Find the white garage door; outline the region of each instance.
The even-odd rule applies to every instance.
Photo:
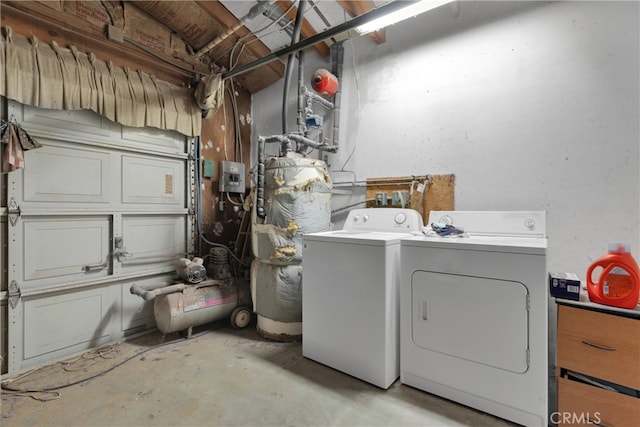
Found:
[[[125,128],[88,111],[58,111],[37,109],[10,102],[8,112],[44,146],[26,153],[25,169],[7,174],[8,302],[8,372],[13,373],[114,341],[154,325],[152,304],[130,294],[130,285],[174,281],[175,260],[193,253],[193,217],[190,213],[191,201],[191,164],[188,160],[192,144],[181,134],[151,129]]]

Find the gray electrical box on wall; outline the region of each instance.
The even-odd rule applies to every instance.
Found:
[[[221,173],[219,184],[219,191],[222,192],[245,193],[245,165],[242,163],[226,161],[221,161],[220,169]]]

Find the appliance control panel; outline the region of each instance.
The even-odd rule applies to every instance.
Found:
[[[453,225],[462,229],[470,235],[487,236],[520,237],[546,238],[546,212],[542,211],[430,211],[429,224],[434,223],[441,223],[449,225]]]
[[[361,209],[354,209],[350,211],[343,227],[344,230],[355,231],[373,231],[388,232],[417,233],[421,232],[423,225],[423,221],[421,216],[416,210],[400,208],[363,208]]]

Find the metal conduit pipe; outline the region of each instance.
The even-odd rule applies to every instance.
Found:
[[[151,292],[155,289],[165,287],[169,285],[163,283],[159,284],[139,285],[134,283],[130,288],[130,293],[141,297],[145,300],[149,300],[154,298],[156,296]]]
[[[292,151],[293,151],[292,143],[290,138],[286,136],[281,136],[281,141],[280,139],[281,144],[280,151],[280,155],[283,156]]]
[[[330,109],[334,107],[334,103],[328,100],[317,94],[310,91],[304,86],[303,85],[302,90],[304,96],[313,100],[319,103],[325,107]]]
[[[284,135],[274,135],[269,137],[259,136],[258,139],[258,154],[257,163],[258,167],[256,185],[256,215],[261,218],[265,218],[266,212],[264,207],[265,171],[265,144],[268,143],[279,142],[281,145],[281,151],[285,150],[292,151],[290,138]]]
[[[256,215],[261,218],[265,218],[266,214],[264,207],[264,199],[265,177],[264,153],[265,145],[265,138],[259,135],[258,140],[258,166],[256,186]]]
[[[287,134],[287,103],[289,92],[290,81],[291,82],[293,62],[295,59],[295,52],[291,52],[288,56],[285,72],[282,106],[282,133]],[[296,45],[299,41],[305,6],[306,6],[306,0],[300,0],[297,12],[291,41],[291,45]]]
[[[276,51],[271,54],[239,67],[222,74],[222,79],[224,80],[238,76],[275,60],[286,55],[300,51],[335,36],[348,31],[382,16],[405,7],[414,2],[416,0],[406,1],[395,0],[357,17],[328,29],[325,31],[303,40],[295,44],[283,48]]]
[[[332,71],[338,81],[338,89],[334,95],[333,124],[333,131],[332,135],[333,139],[333,145],[337,147],[339,144],[339,129],[340,115],[341,95],[342,77],[344,53],[343,41],[335,44],[331,47],[333,67]]]
[[[133,284],[130,289],[130,293],[141,297],[145,300],[151,300],[160,295],[168,294],[181,291],[186,288],[186,284],[179,284],[171,285],[161,284],[143,285]]]
[[[303,80],[304,78],[304,51],[300,51],[298,55],[298,90],[297,111],[298,115],[297,118],[298,130],[299,134],[304,135],[307,129],[306,125],[305,114],[305,110],[304,93],[306,90]]]
[[[291,134],[286,137],[300,144],[313,148],[334,153],[338,151],[338,147],[334,146],[330,146],[325,144],[319,143],[303,136],[294,134]]]

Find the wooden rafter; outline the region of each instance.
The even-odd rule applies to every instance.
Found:
[[[203,0],[195,2],[208,14],[219,22],[223,26],[227,28],[235,26],[239,21],[235,16],[218,1],[210,1]],[[238,37],[243,37],[248,36],[246,40],[246,47],[256,59],[271,54],[271,50],[254,36],[250,34],[250,30],[244,26],[240,26],[234,34]],[[284,75],[284,66],[282,62],[278,61],[273,61],[263,66],[270,70],[270,74],[274,74],[276,80]],[[252,92],[262,87],[253,88],[251,84],[248,84],[247,88]],[[259,70],[265,70],[262,66]],[[239,65],[243,64],[242,60]]]

